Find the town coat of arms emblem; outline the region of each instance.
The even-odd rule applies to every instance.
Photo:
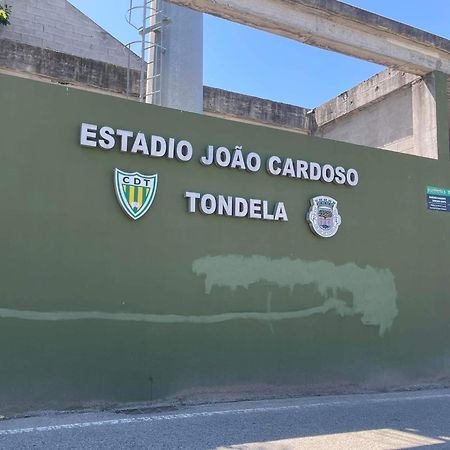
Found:
[[[145,215],[152,205],[156,194],[158,179],[158,175],[144,175],[137,172],[129,173],[120,170],[116,168],[114,172],[114,183],[116,195],[120,205],[125,213],[132,219],[136,220]]]
[[[339,214],[337,207],[337,201],[331,197],[325,196],[318,196],[310,199],[311,207],[307,214],[307,220],[312,231],[317,235],[321,237],[328,238],[334,236],[337,232],[341,223],[341,217]]]

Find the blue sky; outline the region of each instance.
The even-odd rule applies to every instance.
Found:
[[[313,108],[384,69],[379,66],[342,55],[322,50],[270,34],[205,15],[204,20],[204,84],[246,94]],[[450,0],[352,0],[347,3],[414,26],[450,39]],[[111,0],[69,0],[77,7],[113,35],[125,43],[136,39],[136,35],[131,27],[125,22],[125,14],[130,0],[114,0],[115,9],[111,9]]]

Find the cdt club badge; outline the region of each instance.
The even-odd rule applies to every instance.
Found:
[[[337,207],[337,201],[331,197],[323,196],[313,197],[310,201],[311,205],[309,212],[307,214],[307,220],[312,231],[320,237],[327,238],[334,236],[337,232],[341,223],[341,217],[339,214]]]
[[[114,185],[117,198],[123,210],[128,216],[134,220],[141,218],[150,208],[155,198],[157,187],[158,175],[144,175],[137,172],[129,173],[122,171],[116,168],[114,172]]]

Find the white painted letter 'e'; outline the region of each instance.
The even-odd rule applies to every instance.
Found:
[[[86,147],[90,147],[94,148],[97,147],[97,143],[96,139],[97,137],[97,133],[96,133],[98,128],[96,125],[90,124],[82,123],[81,127],[80,140],[80,145]]]

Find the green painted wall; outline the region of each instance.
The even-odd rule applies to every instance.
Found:
[[[448,268],[450,261],[450,214],[426,210],[426,185],[450,187],[450,173],[445,78],[437,73],[440,159],[436,161],[134,103],[107,96],[0,75],[0,246],[1,256],[0,311],[0,412],[44,408],[64,408],[104,403],[143,401],[206,393],[213,399],[219,391],[238,398],[246,393],[272,394],[370,389],[434,381],[444,383],[450,372],[450,296]],[[256,174],[199,165],[198,159],[208,144],[244,147],[265,157],[273,154],[357,168],[361,180],[356,188],[270,176],[263,170]],[[81,121],[192,141],[195,151],[194,160],[187,163],[110,151],[81,148],[78,140]],[[290,217],[286,224],[188,213],[184,192],[191,190],[284,201]],[[115,197],[112,173],[114,168],[159,175],[158,193],[150,212],[136,223],[124,215]],[[311,233],[305,219],[311,197],[322,194],[337,198],[343,223],[336,237],[322,240]]]

